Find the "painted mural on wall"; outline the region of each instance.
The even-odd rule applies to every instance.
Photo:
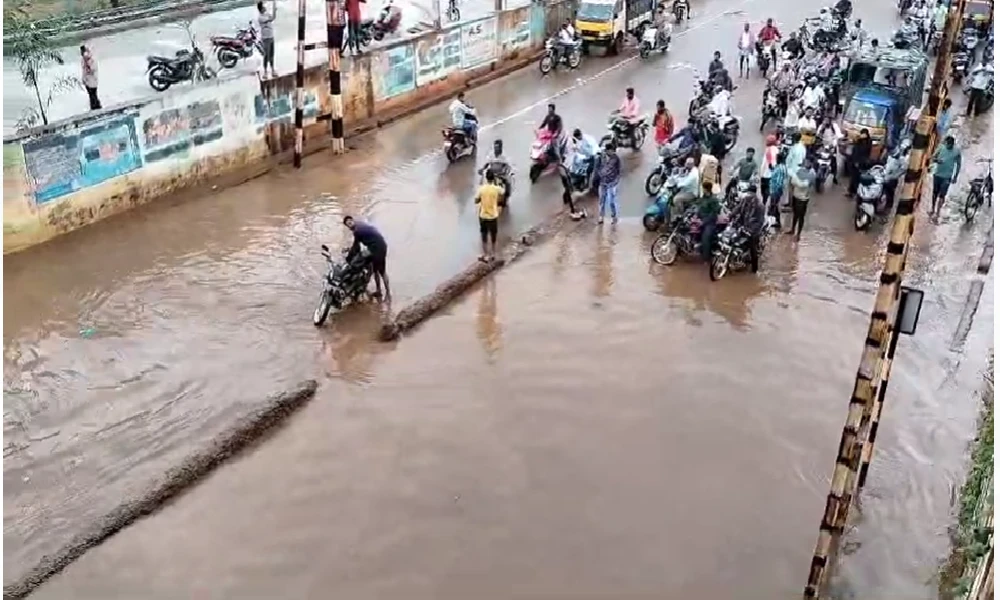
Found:
[[[444,78],[461,67],[461,27],[456,27],[443,33],[422,38],[415,42],[415,51],[416,85],[420,86]]]
[[[143,120],[142,128],[143,144],[145,151],[144,159],[148,164],[169,158],[186,157],[193,148],[221,139],[223,135],[222,116],[219,101],[211,100],[194,102],[184,107],[165,109]]]
[[[257,95],[254,99],[254,119],[259,126],[275,121],[292,120],[294,116],[295,91],[291,91],[288,93],[268,99],[261,95]],[[320,114],[319,100],[315,91],[306,89],[303,105],[303,115],[305,119],[314,118]]]
[[[387,49],[379,53],[372,62],[373,76],[379,83],[379,93],[377,97],[381,99],[388,99],[413,90],[416,85],[416,60],[413,44],[406,44]]]
[[[461,48],[463,69],[468,69],[483,65],[495,60],[497,48],[497,22],[495,18],[489,17],[462,26],[462,39]]]
[[[530,26],[531,38],[534,43],[541,44],[547,39],[546,22],[546,15],[545,6],[533,3],[529,9],[530,17]]]
[[[115,117],[77,130],[48,135],[26,141],[22,144],[26,171],[36,204],[41,204],[128,173],[142,167],[142,161],[135,129],[135,115]]]
[[[513,51],[530,47],[531,43],[530,9],[526,7],[502,13],[499,18],[500,30],[498,35],[503,53],[508,53]]]

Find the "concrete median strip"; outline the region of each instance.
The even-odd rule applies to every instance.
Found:
[[[264,435],[280,424],[315,395],[318,385],[315,380],[306,380],[289,390],[272,396],[251,411],[218,436],[204,449],[191,455],[180,464],[169,471],[143,494],[123,501],[119,506],[92,525],[89,529],[78,535],[57,552],[43,557],[37,565],[13,583],[4,586],[4,600],[23,598],[84,554],[88,550],[99,545],[116,533],[143,517],[155,513],[166,503],[184,492],[226,461],[261,440]]]

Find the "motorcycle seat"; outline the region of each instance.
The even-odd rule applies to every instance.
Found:
[[[179,61],[184,59],[187,55],[173,57],[169,57],[157,55],[149,55],[147,58],[148,63],[153,64],[171,64]]]
[[[373,25],[375,21],[375,19],[371,18],[366,18],[361,20],[360,26],[363,27],[369,27]]]

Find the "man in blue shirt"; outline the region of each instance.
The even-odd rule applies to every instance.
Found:
[[[939,139],[943,139],[950,127],[953,119],[952,102],[950,99],[945,99],[943,103],[937,119],[937,135]]]
[[[937,216],[943,204],[951,183],[955,182],[961,169],[962,159],[960,150],[956,146],[953,136],[947,136],[935,154],[933,160],[935,167],[933,181],[931,215]]]
[[[618,187],[621,177],[622,167],[621,158],[616,154],[614,142],[607,142],[603,153],[598,156],[596,168],[599,185],[599,191],[600,207],[598,223],[603,223],[606,212],[610,209],[613,224],[618,222]]]
[[[384,238],[376,228],[369,224],[355,221],[353,217],[348,215],[343,218],[343,223],[353,234],[353,243],[346,257],[346,262],[350,265],[355,256],[360,252],[362,246],[369,251],[376,287],[376,295],[381,297],[383,282],[385,289],[385,298],[389,299],[391,295],[386,270],[387,244]]]

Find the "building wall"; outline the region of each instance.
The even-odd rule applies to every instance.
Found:
[[[295,77],[293,73],[262,83],[253,75],[225,77],[194,86],[182,85],[149,99],[86,114],[4,139],[4,253],[20,250],[154,199],[290,152],[294,142]],[[488,73],[536,54],[553,23],[559,23],[572,7],[568,2],[514,8],[482,19],[399,41],[342,63],[342,85],[346,131],[366,129],[450,95]],[[327,67],[323,65],[306,70],[304,111],[306,148],[329,138],[331,105]]]

